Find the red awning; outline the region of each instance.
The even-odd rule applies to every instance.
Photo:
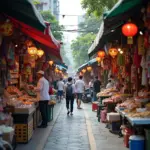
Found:
[[[21,31],[27,35],[45,46],[46,46],[46,50],[48,53],[52,53],[53,54],[59,58],[61,59],[60,52],[60,44],[53,36],[50,29],[50,24],[46,23],[47,28],[45,29],[45,33],[42,32],[28,25],[13,18],[9,17],[15,26],[15,27],[20,29]]]

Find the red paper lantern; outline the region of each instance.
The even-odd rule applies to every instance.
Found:
[[[102,58],[101,59],[105,57],[105,52],[103,51],[99,51],[98,53],[98,57]]]
[[[128,37],[128,44],[133,44],[133,36],[135,36],[136,35],[138,31],[138,27],[134,24],[129,22],[129,23],[124,24],[122,28],[122,33],[126,36]]]

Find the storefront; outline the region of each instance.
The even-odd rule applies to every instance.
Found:
[[[51,82],[55,76],[64,76],[66,70],[61,70],[56,66],[55,61],[59,62],[63,64],[60,54],[60,44],[53,36],[50,30],[50,23],[45,23],[35,8],[30,1],[25,1],[21,3],[14,1],[11,5],[8,1],[3,1],[1,6],[2,10],[0,16],[1,23],[0,24],[0,90],[1,88],[0,97],[0,129],[3,134],[3,139],[7,141],[15,147],[15,143],[28,143],[34,133],[34,131],[41,120],[41,118],[38,106],[38,94],[33,91],[30,85],[36,86],[37,81],[36,72],[39,70],[43,70],[45,73],[45,77]],[[53,118],[53,111],[54,101],[51,100],[49,104],[49,111],[48,119],[50,122]],[[30,15],[21,9],[27,7]],[[20,6],[18,11],[18,5]],[[4,9],[5,6],[8,9]]]
[[[101,25],[100,30],[97,37],[95,41],[89,50],[89,55],[92,59],[96,54],[101,61],[101,72],[108,71],[107,75],[105,74],[107,84],[106,88],[96,95],[98,96],[100,102],[94,102],[93,105],[98,105],[98,112],[97,110],[98,121],[101,121],[102,123],[106,123],[108,128],[111,132],[119,134],[120,136],[124,135],[124,145],[132,150],[138,149],[139,150],[149,150],[149,143],[150,137],[149,132],[150,118],[149,103],[150,99],[149,90],[149,35],[149,10],[150,6],[148,1],[133,0],[135,1],[120,1],[115,5],[113,9],[108,12],[104,14],[104,19]],[[101,58],[103,53],[105,53],[105,57]],[[136,142],[141,146],[137,146]]]

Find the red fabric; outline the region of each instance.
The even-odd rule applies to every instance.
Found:
[[[61,59],[60,52],[60,43],[57,43],[59,42],[55,39],[54,38],[51,33],[50,30],[50,25],[46,24],[47,26],[47,27],[44,34],[43,32],[42,32],[28,25],[13,18],[9,17],[15,26],[17,28],[18,28],[24,33],[35,40],[42,44],[46,46],[48,50],[47,52],[54,54],[56,56]]]
[[[49,92],[50,95],[53,95],[54,94],[53,89],[54,88],[50,87]]]

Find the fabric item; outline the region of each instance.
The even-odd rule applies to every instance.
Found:
[[[141,57],[142,56],[138,55],[138,50],[136,49],[134,53],[134,57],[133,60],[134,64],[138,69],[140,66],[141,61]]]
[[[94,93],[95,92],[100,92],[100,90],[101,82],[99,80],[95,80],[93,86]]]
[[[49,100],[50,100],[49,89],[49,84],[48,80],[47,80],[43,77],[39,79],[37,86],[35,89],[38,93],[39,91],[39,97],[40,101]]]
[[[80,93],[77,93],[77,99],[82,100],[82,95],[84,94]]]
[[[143,86],[147,85],[147,81],[146,70],[146,63],[145,56],[143,56],[141,61],[142,73],[142,79],[141,83]]]
[[[39,106],[42,118],[42,125],[43,125],[47,126],[48,120],[48,101],[46,100],[44,101],[39,101]]]
[[[150,78],[150,47],[147,51],[146,58],[146,64],[147,62],[146,67],[148,72],[147,73],[147,77]]]
[[[111,88],[115,85],[111,82],[110,82],[106,85],[106,89]]]
[[[74,99],[74,95],[70,96],[66,96],[66,107],[68,111],[70,108],[70,112],[73,112]]]
[[[63,81],[58,81],[57,85],[58,91],[64,91],[64,86],[65,86]]]
[[[76,92],[79,93],[84,93],[85,85],[84,81],[79,79],[80,80],[77,80],[75,84]]]
[[[58,90],[57,95],[59,96],[63,96],[63,90]]]
[[[54,94],[53,89],[54,88],[50,87],[49,92],[50,95],[53,95]]]

